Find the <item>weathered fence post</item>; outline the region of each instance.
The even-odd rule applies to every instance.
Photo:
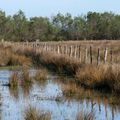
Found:
[[[98,51],[97,60],[97,65],[99,65],[100,61],[100,49],[98,47]]]
[[[78,57],[77,56],[77,48],[78,47],[74,46],[74,58]]]
[[[57,53],[60,54],[60,48],[58,44],[57,49]]]
[[[108,54],[107,48],[105,48],[104,55],[104,63],[108,62],[107,61],[107,52]]]
[[[112,65],[113,59],[113,52],[111,47],[110,54],[110,61]]]
[[[90,46],[90,63],[91,65],[93,61],[92,58],[92,46]]]
[[[70,57],[74,56],[73,55],[72,46],[70,46]]]
[[[64,54],[68,55],[67,54],[67,45],[65,45],[64,48]]]
[[[28,41],[26,41],[26,47],[28,47]]]
[[[88,59],[87,61],[88,57],[88,51],[86,46],[85,51],[85,63],[87,63]]]
[[[81,61],[81,46],[79,44],[78,53],[79,51],[78,55],[80,56],[78,56],[80,63]]]

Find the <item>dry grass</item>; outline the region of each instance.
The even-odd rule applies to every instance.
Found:
[[[108,65],[107,67],[107,65],[103,65],[99,67],[98,67],[91,65],[90,66],[86,66],[82,68],[78,68],[80,69],[76,72],[76,77],[79,82],[89,88],[93,88],[103,90],[107,90],[108,92],[119,93],[120,91],[120,69],[116,68],[118,67]]]
[[[56,71],[54,72],[64,73],[68,75],[70,75],[76,78],[77,82],[83,85],[88,88],[96,89],[102,91],[110,92],[112,93],[119,94],[120,92],[120,68],[118,68],[119,64],[100,64],[99,66],[87,64],[80,63],[80,62],[72,58],[67,57],[69,56],[62,55],[52,54],[48,52],[39,52],[34,54],[33,50],[31,49],[27,51],[27,54],[31,55],[32,59],[38,61],[35,63],[41,64],[51,70]]]
[[[51,114],[48,112],[45,113],[41,111],[36,110],[35,108],[30,107],[25,111],[25,115],[24,120],[51,120]]]
[[[29,74],[29,69],[25,67],[24,66],[21,72],[21,85],[24,86],[28,86],[32,84],[32,80]]]
[[[9,86],[13,88],[17,86],[18,86],[18,81],[19,83],[18,76],[18,72],[13,72],[9,80]]]
[[[47,75],[48,73],[46,69],[41,69],[37,70],[37,71],[35,75],[35,80],[40,81],[48,80],[47,79]]]
[[[92,112],[89,113],[85,112],[81,112],[77,114],[76,120],[95,120],[95,114]]]
[[[72,41],[70,42],[59,42],[45,43],[47,44],[52,46],[55,45],[59,45],[63,46],[65,45],[69,46],[74,45],[80,45],[83,47],[81,48],[86,48],[87,46],[88,50],[90,46],[92,46],[93,58],[93,65],[90,65],[89,62],[90,57],[88,60],[88,64],[84,64],[79,61],[79,59],[76,59],[72,57],[68,57],[68,55],[62,54],[57,55],[56,53],[52,52],[46,52],[44,51],[36,52],[35,49],[29,48],[24,49],[23,51],[19,50],[20,55],[24,55],[31,58],[34,64],[38,66],[39,65],[41,64],[46,67],[56,72],[63,73],[70,75],[74,77],[75,76],[77,80],[77,82],[89,88],[110,92],[119,94],[120,92],[120,69],[116,69],[116,66],[119,66],[120,56],[119,58],[120,50],[120,41],[81,41],[83,42],[78,41],[76,42]],[[102,63],[98,66],[96,66],[96,62],[97,52],[98,47],[99,47],[101,52],[100,57],[102,60],[103,62],[105,47],[109,48],[108,49],[107,65],[104,65],[102,61]],[[112,48],[113,54],[113,65],[109,64],[111,61],[110,55],[110,51]],[[81,49],[81,54],[83,59],[84,57],[85,53],[84,49]],[[89,50],[88,51],[88,58],[89,56]],[[41,43],[42,46],[44,43]]]
[[[26,55],[21,55],[16,52],[18,51],[16,51],[10,47],[8,47],[0,46],[0,66],[9,66],[16,65],[25,66],[23,65],[27,66],[31,66],[32,64],[31,59],[25,56]]]

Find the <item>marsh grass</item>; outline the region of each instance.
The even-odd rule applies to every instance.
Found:
[[[16,99],[20,98],[19,97],[18,90],[19,92],[18,87],[19,86],[15,86],[13,87],[9,87],[10,95]]]
[[[21,71],[21,85],[26,86],[32,84],[32,78],[30,76],[29,69],[27,67],[23,67]]]
[[[0,46],[0,66],[17,66],[17,65],[21,66],[25,65],[30,66],[32,65],[32,63],[31,59],[25,56],[26,55],[22,55],[18,53],[17,54],[17,50],[16,52],[12,47],[5,47],[1,45]]]
[[[77,114],[76,120],[95,120],[95,116],[94,112],[81,112]]]
[[[120,93],[120,72],[119,68],[116,68],[118,67],[107,65],[109,66],[104,65],[99,67],[93,66],[89,65],[91,66],[85,66],[84,68],[80,68],[76,73],[76,77],[79,82],[85,86],[89,88],[92,88],[104,91],[105,89],[105,91],[113,93],[118,94]]]
[[[59,54],[59,55],[53,52],[39,51],[38,52],[35,50],[31,48],[27,48],[22,51],[18,50],[20,51],[19,53],[31,58],[35,66],[36,65],[37,66],[42,65],[49,69],[58,73],[63,73],[67,75],[71,76],[75,78],[77,83],[87,88],[99,90],[103,92],[108,92],[118,94],[120,93],[120,70],[115,68],[117,67],[115,66],[120,66],[118,63],[120,63],[114,61],[116,57],[117,59],[116,61],[119,61],[119,57],[117,57],[120,53],[120,47],[119,49],[120,42],[118,41],[115,42],[111,41],[95,41],[78,42],[78,41],[74,43],[74,42],[70,41],[72,42],[63,42],[59,44],[64,45],[62,44],[71,45],[80,45],[84,47],[89,46],[96,46],[92,49],[93,55],[93,57],[96,61],[97,53],[97,48],[99,47],[101,51],[101,55],[100,57],[103,61],[104,55],[104,50],[107,46],[108,50],[108,53],[109,55],[107,59],[107,63],[105,64],[101,63],[98,67],[94,60],[92,65],[88,63],[87,64],[83,64],[85,63],[83,60],[82,64],[79,60],[80,59],[75,59],[72,57],[68,57],[67,55],[63,54]],[[110,59],[110,52],[111,48],[113,52],[113,62],[114,63],[110,64],[111,57]],[[84,59],[84,52],[86,52],[82,50],[81,53],[81,54]],[[54,43],[57,44],[59,43]]]
[[[13,88],[18,86],[19,81],[18,76],[18,72],[16,71],[14,72],[13,72],[9,80],[9,86]]]
[[[44,112],[40,111],[35,108],[30,107],[25,111],[25,115],[24,120],[51,120],[51,116],[50,112]]]
[[[35,80],[39,81],[43,81],[47,80],[47,74],[48,74],[47,70],[43,68],[44,69],[41,69],[37,70],[36,74],[35,75]]]
[[[9,84],[8,85],[10,88],[11,93],[13,93],[13,95],[17,97],[17,94],[18,86],[21,86],[23,91],[25,92],[23,93],[28,95],[31,87],[32,87],[32,79],[29,74],[29,70],[26,68],[22,68],[22,70],[21,71],[17,71],[13,72],[9,80]]]

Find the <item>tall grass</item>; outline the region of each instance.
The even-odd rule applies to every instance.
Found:
[[[85,64],[80,62],[79,59],[75,59],[64,54],[60,55],[62,54],[57,55],[56,53],[43,51],[37,52],[33,49],[31,48],[27,48],[23,50],[24,51],[19,50],[19,53],[31,58],[33,62],[36,66],[41,65],[41,64],[51,70],[56,71],[54,72],[64,73],[68,75],[70,75],[76,79],[76,82],[84,86],[85,87],[92,89],[96,89],[102,91],[106,91],[112,93],[119,94],[120,90],[120,70],[116,68],[116,62],[113,60],[114,63],[112,65],[110,64],[101,64],[98,66],[94,65],[96,64],[89,65],[91,64]],[[88,41],[90,42],[80,42],[82,43],[77,42],[79,46],[81,44],[83,44],[85,46],[92,45],[90,46],[94,45],[97,47],[94,49],[93,50],[93,58],[97,59],[96,58],[96,48],[99,46],[102,50],[103,49],[107,46],[107,47],[112,48],[113,52],[113,58],[116,58],[116,55],[119,55],[119,45],[120,43],[118,42],[105,42],[97,41],[99,42],[94,42]],[[76,45],[76,43],[75,43],[69,42],[71,43],[65,43],[68,45]],[[82,57],[84,58],[84,53],[85,52],[81,51],[81,55],[83,55]],[[108,62],[111,60],[110,55],[108,58]],[[103,53],[102,51],[101,58],[102,60],[103,58]],[[119,63],[118,61],[117,66],[120,66],[118,63]],[[64,42],[60,44],[63,45]],[[109,50],[108,52],[110,52]]]
[[[81,112],[77,114],[76,120],[95,120],[95,114],[93,112],[87,113],[89,112]]]
[[[91,66],[85,66],[84,68],[80,68],[76,73],[76,77],[79,82],[89,88],[92,88],[100,90],[104,90],[108,92],[113,92],[111,93],[119,94],[120,92],[120,69],[114,66],[107,65],[109,66],[104,65],[99,67],[93,66],[89,65]]]
[[[18,72],[14,71],[16,72],[13,72],[9,80],[9,86],[13,88],[14,87],[18,86],[18,81],[19,83],[18,76]]]
[[[47,74],[48,74],[46,69],[41,69],[37,70],[37,71],[35,75],[35,80],[39,81],[43,81],[47,80]]]
[[[31,107],[30,107],[25,111],[25,115],[24,120],[51,120],[51,114],[48,112],[45,113],[45,112],[40,111],[35,108]]]
[[[0,66],[14,66],[12,65],[16,66],[14,65],[27,66],[31,66],[32,64],[32,63],[31,59],[25,56],[26,55],[21,55],[18,53],[16,52],[18,51],[16,51],[10,47],[8,47],[0,46]]]

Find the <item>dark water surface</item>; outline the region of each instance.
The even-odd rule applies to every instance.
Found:
[[[76,120],[76,117],[80,112],[85,111],[89,112],[94,111],[96,120],[120,120],[120,105],[112,106],[112,105],[108,103],[108,98],[104,96],[94,92],[88,91],[87,92],[82,89],[79,88],[74,85],[73,82],[69,82],[68,83],[69,79],[67,80],[63,77],[56,76],[52,75],[49,75],[47,80],[44,82],[40,83],[36,82],[31,86],[27,88],[23,88],[20,86],[16,89],[10,89],[6,86],[1,85],[7,83],[11,73],[11,71],[5,70],[1,70],[0,73],[0,114],[1,120],[24,120],[24,113],[26,109],[30,106],[32,106],[38,109],[46,112],[50,112],[52,117],[52,120]],[[33,73],[33,71],[30,72]]]

